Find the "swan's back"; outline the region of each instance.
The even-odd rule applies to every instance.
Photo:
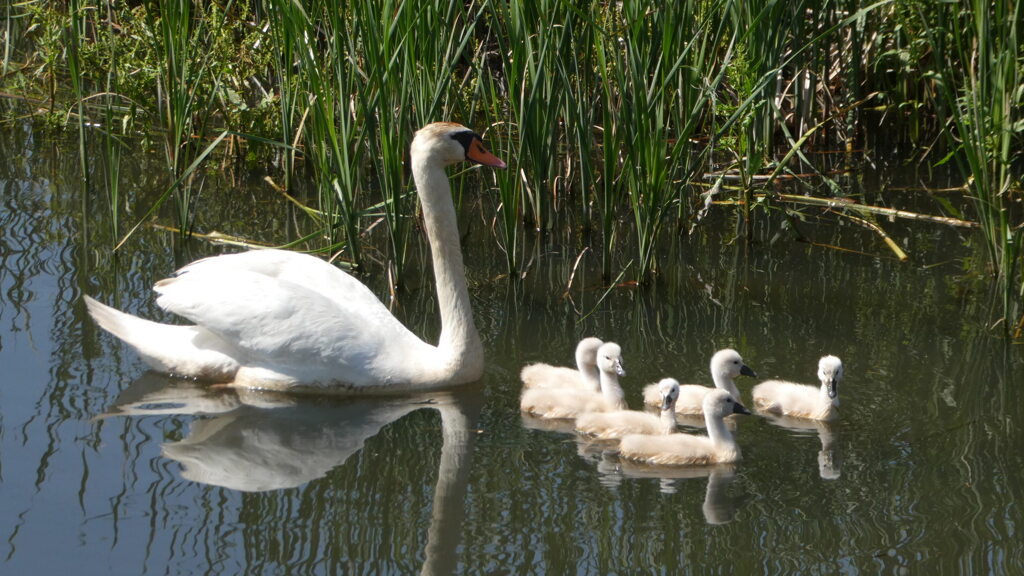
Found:
[[[600,391],[599,374],[597,363],[597,351],[603,343],[599,338],[589,337],[578,342],[575,354],[577,368],[555,366],[544,363],[537,363],[528,365],[523,368],[520,375],[525,388],[577,388],[595,391]]]
[[[531,388],[523,391],[520,403],[521,411],[543,418],[552,419],[574,419],[584,414],[595,412],[605,412],[619,409],[619,405],[610,404],[601,394],[580,389],[560,388]]]
[[[653,435],[666,433],[660,418],[653,414],[636,411],[616,411],[584,414],[576,420],[576,430],[583,435],[599,440],[612,440],[619,439],[628,434],[649,434]]]
[[[698,415],[703,414],[703,402],[708,392],[714,390],[714,388],[693,384],[679,385],[679,397],[675,406],[675,410],[677,414]],[[660,404],[660,395],[652,396],[651,392],[657,392],[656,384],[653,384],[644,389],[645,404],[653,406]]]
[[[717,447],[709,437],[678,433],[667,435],[651,435],[631,434],[622,438],[619,449],[620,457],[631,461],[654,465],[700,465],[739,460],[740,454],[739,449],[736,445]]]

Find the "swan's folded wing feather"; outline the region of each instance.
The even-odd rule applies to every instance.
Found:
[[[380,360],[381,351],[401,349],[402,345],[417,345],[421,342],[390,314],[380,314],[375,307],[368,307],[359,299],[328,298],[319,292],[299,284],[247,270],[218,267],[214,269],[193,268],[187,274],[161,281],[154,288],[158,293],[157,303],[166,310],[184,317],[224,339],[266,365],[306,366],[317,365],[333,371],[362,370]]]
[[[344,305],[357,306],[373,317],[392,316],[390,312],[374,293],[360,281],[335,265],[311,255],[284,250],[264,249],[200,259],[187,265],[176,272],[177,277],[200,274],[248,272],[293,283],[318,293],[331,300]]]

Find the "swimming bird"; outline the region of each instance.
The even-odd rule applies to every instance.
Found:
[[[703,414],[703,402],[707,393],[716,388],[729,392],[737,402],[741,402],[741,397],[734,380],[741,375],[756,377],[756,373],[745,364],[739,353],[732,349],[722,349],[713,355],[710,362],[710,368],[715,388],[694,384],[680,385],[679,398],[676,403],[676,412],[680,414]],[[655,383],[644,388],[643,396],[645,404],[649,406],[658,406],[661,400]]]
[[[542,363],[531,364],[524,367],[521,372],[521,379],[525,388],[577,388],[598,392],[600,388],[600,375],[597,365],[597,350],[603,343],[599,338],[589,337],[579,341],[575,351],[576,369]]]
[[[451,123],[431,123],[416,132],[410,151],[412,174],[421,203],[425,229],[430,243],[442,329],[437,345],[426,343],[404,326],[366,286],[332,264],[313,256],[278,250],[262,250],[206,258],[185,266],[173,277],[157,282],[154,288],[159,306],[192,322],[191,326],[163,324],[135,317],[85,297],[89,312],[99,325],[133,347],[148,365],[159,372],[244,387],[285,390],[308,389],[329,392],[371,392],[433,389],[475,381],[483,374],[483,348],[473,320],[460,246],[460,240],[446,167],[466,160],[501,169],[506,164],[486,149],[480,136],[462,125]]]
[[[832,420],[838,416],[838,386],[843,377],[843,364],[837,356],[827,355],[819,360],[818,375],[820,386],[807,385],[778,380],[769,380],[761,383],[754,387],[752,392],[755,406],[760,413],[816,420]]]
[[[751,414],[747,409],[724,390],[711,390],[705,397],[703,407],[708,436],[701,436],[678,433],[666,435],[651,435],[631,434],[622,438],[619,448],[620,458],[650,465],[702,465],[733,462],[741,458],[741,452],[723,418],[731,414]]]
[[[522,412],[549,419],[571,419],[590,412],[602,412],[626,409],[625,395],[618,381],[619,377],[625,375],[620,346],[612,342],[606,342],[598,349],[597,363],[600,373],[600,393],[578,388],[527,388],[522,392],[520,406]]]
[[[675,406],[679,390],[679,382],[672,378],[664,378],[657,385],[661,394],[660,416],[646,412],[626,410],[592,413],[581,415],[576,421],[576,431],[585,436],[597,440],[617,440],[628,434],[670,434],[675,432],[677,424]]]

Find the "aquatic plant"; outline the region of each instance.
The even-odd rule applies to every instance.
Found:
[[[942,113],[951,155],[964,175],[978,220],[988,258],[1001,295],[1005,329],[1010,330],[1024,299],[1024,281],[1021,277],[1024,234],[1020,207],[1014,205],[1014,167],[1021,157],[1021,145],[1024,141],[1024,72],[1021,65],[1024,60],[1023,42],[1024,8],[1021,3],[998,0],[993,2],[966,2],[944,5],[942,9],[919,13],[936,56],[930,76],[936,87],[937,109]]]
[[[523,231],[532,227],[546,243],[568,240],[596,251],[605,283],[621,277],[643,283],[654,277],[666,230],[696,230],[714,201],[728,200],[741,211],[739,234],[768,219],[760,207],[779,208],[796,220],[803,209],[771,192],[771,184],[784,175],[809,174],[831,197],[849,194],[807,150],[809,146],[834,146],[854,161],[864,129],[862,106],[877,107],[916,157],[937,161],[929,139],[948,127],[950,156],[964,168],[996,278],[1022,292],[1019,217],[1014,215],[1014,183],[1020,180],[1021,99],[1020,6],[1003,1],[954,3],[754,2],[689,0],[666,7],[649,3],[498,2],[487,0],[459,3],[388,0],[339,5],[321,0],[234,0],[221,4],[196,4],[179,0],[134,6],[78,0],[69,4],[28,2],[10,6],[7,33],[19,38],[4,48],[2,86],[8,105],[78,129],[81,159],[93,130],[103,130],[105,186],[112,211],[125,203],[118,186],[119,118],[164,143],[168,190],[150,207],[131,207],[134,213],[165,216],[160,205],[173,197],[178,230],[193,230],[205,174],[243,148],[249,163],[269,158],[256,150],[272,149],[270,171],[308,217],[291,246],[330,252],[356,266],[368,261],[362,245],[368,234],[387,234],[386,255],[373,257],[399,286],[415,230],[416,203],[406,182],[405,153],[412,131],[429,120],[452,120],[483,128],[514,169],[493,176],[498,214],[490,226],[511,277],[528,273]],[[885,239],[887,235],[870,213],[855,218]],[[313,182],[310,197],[292,194],[296,179]],[[1006,306],[1020,299],[1005,291]]]

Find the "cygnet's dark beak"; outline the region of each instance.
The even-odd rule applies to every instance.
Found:
[[[830,399],[835,399],[837,395],[838,391],[838,382],[836,378],[830,378],[827,383],[827,389],[828,395]]]
[[[618,376],[622,377],[626,376],[626,372],[622,364],[622,360],[615,360],[615,366],[616,372]]]
[[[660,410],[665,411],[672,409],[673,405],[677,398],[667,395],[662,398],[662,402]]]
[[[758,376],[751,368],[744,364],[742,365],[740,370],[740,374],[755,378]]]
[[[739,402],[733,402],[733,413],[735,414],[752,415],[751,411],[749,410]]]

